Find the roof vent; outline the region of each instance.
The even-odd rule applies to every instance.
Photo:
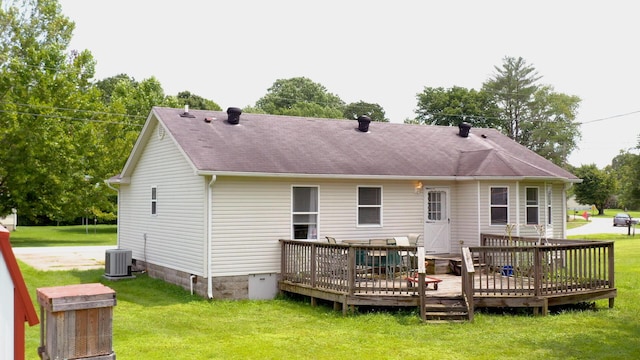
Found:
[[[465,138],[467,138],[469,134],[469,132],[471,128],[471,124],[470,124],[466,122],[463,122],[458,125],[459,129],[459,136]]]
[[[195,115],[190,114],[189,111],[189,105],[185,105],[184,108],[184,112],[181,114],[179,115],[182,117],[195,118]]]
[[[361,115],[363,116],[358,117],[358,130],[362,132],[368,132],[370,121],[371,123],[371,118],[365,115]]]
[[[242,112],[243,111],[239,108],[235,107],[229,107],[227,110],[228,118],[228,122],[231,124],[236,125],[238,124],[240,120],[240,116]]]

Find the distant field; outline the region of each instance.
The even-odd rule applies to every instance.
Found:
[[[10,240],[13,247],[36,247],[59,246],[89,246],[116,245],[117,239],[117,232],[116,225],[92,225],[86,226],[78,225],[76,226],[19,226],[16,231],[11,232]]]

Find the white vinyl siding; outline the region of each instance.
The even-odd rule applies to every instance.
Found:
[[[335,237],[339,241],[347,239],[363,239],[399,236],[406,236],[410,233],[422,233],[424,220],[423,213],[423,194],[415,194],[415,184],[409,181],[393,181],[368,185],[361,180],[335,180],[228,177],[219,176],[213,187],[213,222],[212,267],[214,276],[224,276],[243,275],[255,273],[275,273],[280,271],[280,245],[277,239],[291,239],[291,186],[318,186],[319,222],[320,226],[318,236],[321,241],[327,236]],[[383,227],[357,227],[357,189],[358,185],[384,187],[385,222]]]
[[[23,358],[24,354],[14,354],[14,336],[24,336],[24,334],[14,334],[14,326],[15,306],[21,306],[15,303],[16,298],[14,294],[17,285],[14,283],[8,268],[8,264],[4,261],[4,257],[0,254],[0,289],[3,289],[0,295],[0,318],[2,321],[0,324],[0,359],[12,359]],[[27,320],[20,317],[19,321],[23,322]]]
[[[130,184],[120,185],[119,239],[121,248],[133,250],[133,258],[201,276],[205,273],[205,256],[206,242],[204,209],[206,205],[204,177],[195,175],[193,170],[170,137],[150,136],[135,169],[130,178]],[[150,217],[150,188],[157,185],[158,195],[157,215]]]
[[[451,252],[460,253],[462,247],[479,245],[479,222],[483,214],[479,212],[478,203],[478,181],[466,181],[455,183],[451,188],[451,209]]]

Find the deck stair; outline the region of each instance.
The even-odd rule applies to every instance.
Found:
[[[426,321],[430,323],[439,323],[462,322],[469,321],[469,316],[468,309],[462,296],[452,296],[450,297],[446,297],[428,298],[425,307]]]

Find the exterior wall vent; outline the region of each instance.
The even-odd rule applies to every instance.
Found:
[[[458,125],[459,129],[459,136],[465,138],[467,138],[469,135],[470,130],[472,125],[466,122],[463,122]]]
[[[132,257],[132,251],[123,249],[107,249],[105,256],[105,277],[131,277]]]
[[[239,124],[241,112],[243,111],[239,108],[235,107],[230,107],[227,109],[228,119],[228,123],[235,125]]]
[[[363,116],[358,117],[358,130],[362,132],[368,132],[369,128],[369,125],[371,121],[371,118],[365,115],[361,115]]]

